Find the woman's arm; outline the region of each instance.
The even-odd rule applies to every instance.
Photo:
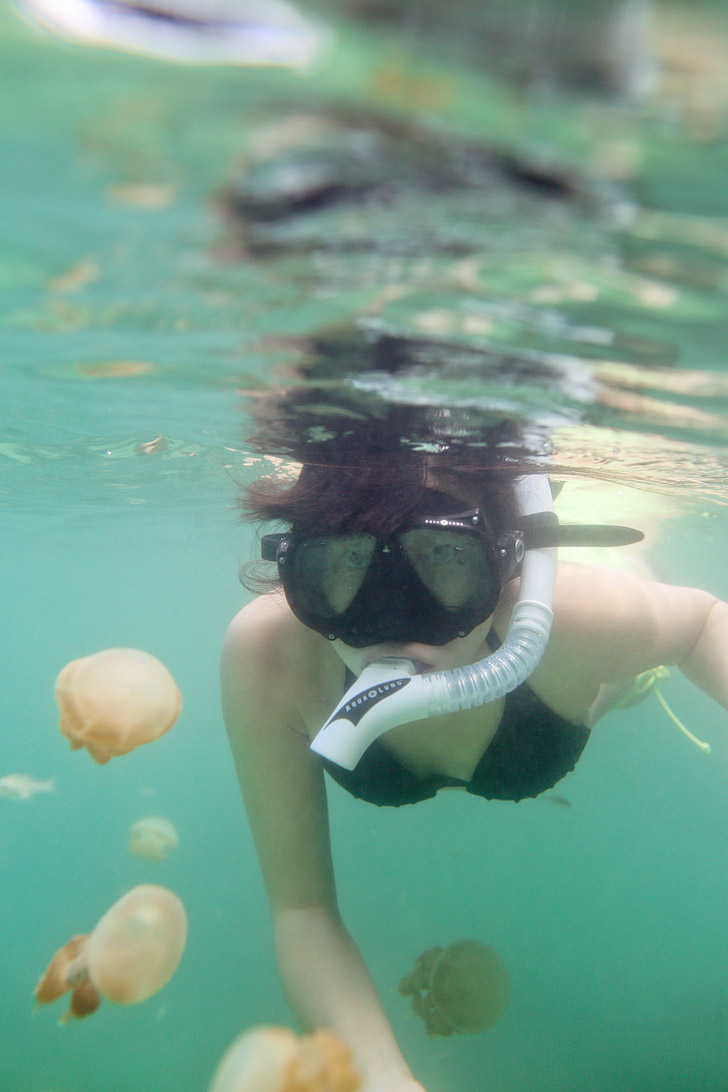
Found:
[[[586,565],[565,565],[559,570],[554,607],[554,626],[543,660],[532,677],[537,694],[552,708],[570,718],[591,724],[625,693],[636,676],[660,665],[679,666],[690,680],[728,709],[728,606],[703,590],[663,584],[618,569]]]
[[[323,775],[319,759],[310,750],[309,741],[297,707],[296,697],[306,685],[305,668],[284,614],[271,598],[262,596],[238,615],[226,635],[222,658],[222,698],[224,715],[238,776],[271,907],[278,964],[284,988],[296,1018],[305,1031],[325,1026],[349,1044],[364,1082],[362,1092],[421,1092],[400,1052],[375,989],[360,954],[341,921],[336,900]]]
[[[364,1092],[423,1092],[421,1085],[415,1082],[399,1050],[370,977],[359,952],[337,913],[319,905],[279,912],[275,919],[275,939],[281,977],[291,1006],[302,1026],[307,1029],[324,1026],[334,1031],[352,1048],[358,1070],[365,1078]]]
[[[728,709],[728,604],[719,600],[715,600],[709,610],[699,637],[686,657],[679,663],[679,667],[688,678],[723,707]]]

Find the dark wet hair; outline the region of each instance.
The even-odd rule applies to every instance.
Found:
[[[512,474],[504,474],[496,468],[458,464],[448,465],[449,459],[429,456],[425,459],[396,463],[373,462],[342,465],[304,464],[294,483],[271,477],[261,479],[246,486],[239,500],[239,506],[247,519],[288,524],[305,533],[334,533],[359,531],[377,535],[390,534],[406,524],[410,517],[423,511],[428,493],[434,489],[473,499],[462,501],[461,509],[477,504],[484,510],[495,533],[515,525],[517,511]],[[267,566],[254,562],[240,568],[240,581],[253,592],[268,590],[278,582]]]
[[[516,511],[512,472],[504,472],[503,468],[463,464],[462,458],[456,462],[445,455],[430,455],[417,461],[356,461],[341,465],[305,463],[294,483],[273,477],[263,478],[246,486],[238,505],[247,520],[281,522],[307,532],[365,531],[377,535],[392,533],[422,508],[424,494],[433,488],[471,498],[485,510],[494,529],[499,530],[513,525]]]
[[[391,534],[423,510],[426,496],[433,488],[463,498],[462,509],[479,504],[496,534],[515,526],[516,508],[513,477],[544,469],[543,452],[526,445],[521,423],[487,407],[452,407],[414,400],[406,403],[388,395],[387,378],[426,366],[438,375],[455,354],[464,355],[462,347],[348,328],[331,330],[310,341],[296,368],[297,383],[257,398],[253,409],[257,430],[247,443],[254,451],[296,462],[301,468],[296,478],[273,475],[241,486],[237,506],[246,520],[282,524],[309,533],[369,532],[376,535]],[[240,580],[252,591],[271,583],[255,564],[244,567]],[[467,363],[475,368],[483,362],[482,353]]]

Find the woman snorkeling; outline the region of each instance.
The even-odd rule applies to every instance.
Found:
[[[350,1045],[363,1080],[362,1092],[424,1092],[400,1052],[367,969],[339,914],[329,838],[325,772],[355,796],[378,805],[402,806],[431,797],[445,786],[489,799],[518,801],[548,791],[577,764],[596,720],[627,691],[637,675],[665,664],[675,666],[716,701],[728,709],[728,605],[703,591],[654,582],[615,568],[554,562],[559,543],[627,544],[643,537],[629,528],[560,526],[552,510],[547,476],[518,463],[517,446],[505,427],[472,445],[433,434],[404,444],[402,428],[383,418],[374,429],[343,426],[336,437],[298,451],[301,468],[295,481],[266,479],[249,486],[242,504],[250,518],[284,524],[286,531],[262,538],[262,557],[276,565],[277,584],[243,608],[228,629],[222,656],[222,697],[226,725],[271,907],[279,972],[291,1006],[302,1028],[328,1027]]]

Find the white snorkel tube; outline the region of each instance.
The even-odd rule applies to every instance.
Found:
[[[473,707],[499,699],[523,683],[534,671],[546,648],[551,628],[557,549],[550,547],[526,550],[523,560],[518,599],[513,611],[505,640],[499,649],[477,663],[453,670],[417,675],[414,662],[403,658],[386,658],[369,663],[313,740],[311,747],[315,752],[349,770],[354,768],[369,745],[385,732],[401,724]],[[553,500],[547,475],[534,475],[516,479],[516,487],[519,515],[526,516],[553,511]]]

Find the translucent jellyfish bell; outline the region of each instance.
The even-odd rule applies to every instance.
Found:
[[[309,1036],[297,1037],[290,1029],[281,1027],[259,1027],[247,1031],[235,1040],[223,1057],[214,1075],[208,1092],[356,1092],[361,1086],[361,1081],[351,1064],[351,1056],[349,1048],[327,1030],[320,1030]]]
[[[494,1025],[503,1015],[510,999],[510,978],[505,964],[493,949],[477,941],[463,939],[443,948],[438,946],[423,953],[416,961],[414,970],[399,983],[400,994],[412,996],[412,1006],[415,1013],[423,1019],[428,1036],[448,1036],[456,1032],[478,1032]]]
[[[60,730],[70,741],[74,750],[85,746],[97,764],[104,764],[114,757],[128,752],[163,735],[176,721],[182,705],[180,692],[167,668],[153,656],[137,649],[113,648],[71,662],[61,671],[56,682],[56,697],[61,713]]]
[[[209,1092],[280,1092],[280,1088],[285,1088],[286,1074],[294,1063],[297,1052],[297,1040],[295,1034],[288,1028],[265,1027],[252,1030],[239,1037],[226,1052],[215,1073]]]
[[[174,974],[185,947],[187,932],[187,917],[180,899],[168,889],[155,885],[140,885],[129,891],[104,914],[90,935],[76,935],[57,952],[36,987],[35,996],[39,1004],[48,1004],[72,990],[70,1008],[60,1022],[88,1015],[98,1007],[102,997],[120,1004],[134,1004],[145,1000],[160,990]]]
[[[161,862],[172,852],[177,849],[179,842],[178,834],[173,824],[168,820],[160,816],[151,815],[140,819],[131,825],[128,847],[130,853],[134,856],[154,862]]]

